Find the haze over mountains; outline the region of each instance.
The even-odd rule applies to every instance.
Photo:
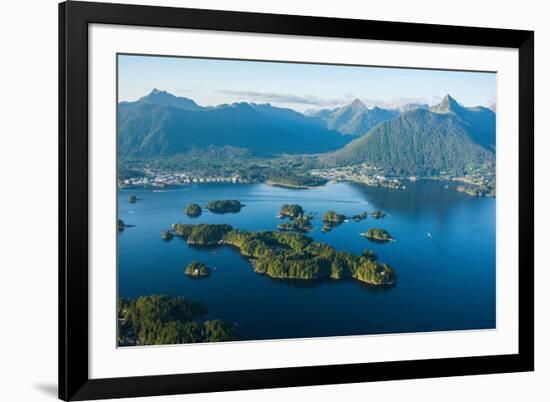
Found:
[[[269,156],[284,154],[317,153],[335,150],[349,142],[349,138],[334,130],[328,129],[320,119],[303,115],[290,109],[277,108],[268,104],[238,103],[213,107],[201,107],[190,99],[175,96],[166,92],[154,89],[151,93],[135,102],[121,102],[118,108],[118,137],[119,155],[123,157],[154,157],[181,154],[196,148],[232,146],[245,149],[256,155]]]
[[[331,110],[325,109],[311,115],[321,118],[326,124],[327,128],[336,130],[343,134],[358,136],[365,134],[372,128],[381,122],[392,119],[400,114],[398,110],[389,110],[376,107],[369,109],[360,99],[356,99],[348,105]]]
[[[271,157],[290,154],[322,154],[316,159],[319,167],[332,167],[368,163],[397,174],[421,175],[434,174],[444,171],[460,173],[486,166],[493,166],[495,161],[496,115],[491,109],[483,107],[466,108],[448,95],[437,105],[412,104],[395,111],[376,107],[370,109],[358,99],[348,105],[331,110],[322,110],[308,116],[290,109],[270,105],[241,102],[210,107],[202,107],[189,98],[177,97],[167,92],[154,89],[151,93],[134,102],[121,102],[118,106],[118,151],[121,158],[155,158],[182,154],[215,148],[235,150],[260,157]]]

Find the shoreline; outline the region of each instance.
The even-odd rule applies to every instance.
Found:
[[[398,188],[388,185],[381,184],[358,180],[351,178],[345,179],[327,179],[326,183],[310,186],[281,183],[270,180],[254,182],[203,182],[181,183],[172,183],[163,185],[147,184],[137,184],[121,185],[117,184],[117,190],[134,190],[132,189],[142,190],[165,191],[186,188],[195,185],[248,185],[263,184],[274,187],[295,190],[307,190],[324,187],[330,184],[347,183],[363,185],[369,187],[378,187],[398,191],[408,191],[407,185]],[[395,179],[405,182],[414,183],[422,181],[435,181],[443,183],[452,184],[454,188],[451,189],[475,198],[496,198],[496,195],[488,194],[484,194],[480,192],[468,191],[459,187],[469,186],[473,189],[480,189],[483,188],[459,177],[436,177],[430,176],[428,177],[416,177],[412,180],[411,177],[395,177]]]

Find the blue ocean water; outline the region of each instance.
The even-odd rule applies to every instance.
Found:
[[[119,189],[119,219],[133,226],[118,234],[118,296],[131,298],[151,294],[179,295],[206,304],[209,310],[208,317],[233,321],[238,324],[240,339],[249,340],[412,332],[496,328],[496,200],[492,198],[475,198],[455,191],[454,184],[431,181],[407,182],[407,190],[401,191],[348,183],[339,183],[306,190],[289,189],[260,184],[199,184],[163,190],[139,189]],[[160,239],[160,232],[175,223],[228,223],[236,228],[252,230],[274,230],[281,221],[275,215],[284,203],[298,203],[308,212],[317,212],[311,237],[339,249],[358,254],[367,248],[375,250],[381,262],[387,262],[397,271],[398,283],[391,287],[371,287],[354,280],[289,281],[277,280],[254,273],[251,263],[229,247],[193,248],[177,237],[167,242]],[[210,199],[238,199],[246,205],[238,214],[212,214],[205,210],[199,218],[188,218],[183,211],[190,202],[204,206]],[[377,221],[370,216],[359,224],[351,220],[326,233],[321,232],[323,212],[330,209],[348,215],[380,209],[388,215]],[[209,278],[197,280],[184,275],[185,265],[194,260],[202,261],[214,270]],[[398,241],[383,244],[374,243],[359,235],[372,226],[388,230]],[[127,202],[128,194],[136,194],[139,199],[134,205]]]

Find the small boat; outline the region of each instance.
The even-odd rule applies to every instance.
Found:
[[[427,232],[427,234],[428,238],[432,239],[432,236],[430,232]]]

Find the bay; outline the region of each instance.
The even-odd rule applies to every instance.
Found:
[[[119,218],[131,226],[118,234],[118,297],[131,298],[154,294],[177,295],[206,304],[209,310],[208,317],[237,322],[241,340],[253,340],[496,328],[496,200],[492,198],[475,198],[456,191],[455,184],[435,181],[408,182],[406,191],[348,183],[333,183],[305,190],[290,189],[260,184],[198,184],[162,190],[142,189],[119,189],[118,206]],[[308,234],[317,241],[327,243],[340,250],[358,254],[367,248],[376,251],[381,262],[387,262],[397,271],[398,283],[390,287],[371,287],[354,280],[293,281],[276,280],[255,273],[250,263],[230,247],[198,248],[189,246],[179,237],[167,242],[160,239],[161,230],[170,228],[172,223],[227,223],[238,229],[255,230],[274,230],[282,221],[275,216],[284,203],[298,203],[308,212],[316,212],[313,231]],[[213,214],[205,210],[199,218],[188,218],[183,211],[189,202],[203,206],[215,199],[237,199],[246,206],[237,214]],[[321,233],[323,211],[330,210],[350,216],[365,211],[379,210],[388,214],[384,219],[375,220],[370,215],[365,221],[344,223],[328,233]],[[193,260],[201,261],[213,269],[210,277],[198,280],[187,277],[183,269]],[[396,241],[383,244],[371,242],[359,234],[372,227],[380,227],[390,232]],[[130,193],[139,198],[133,205],[128,202]]]

